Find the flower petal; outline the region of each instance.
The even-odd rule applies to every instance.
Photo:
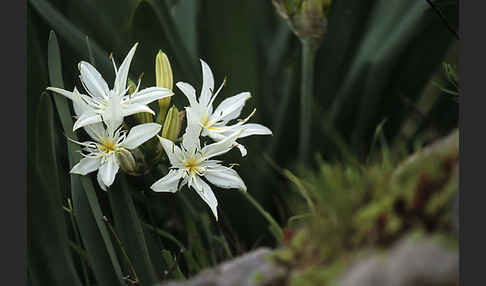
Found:
[[[98,123],[91,124],[84,126],[85,131],[87,132],[89,136],[95,140],[95,141],[100,142],[101,138],[103,138],[105,135],[105,129],[102,122],[98,122]]]
[[[119,169],[119,166],[116,160],[116,158],[113,154],[113,156],[109,156],[106,160],[99,168],[99,174],[103,183],[108,187],[112,185],[114,181],[116,175]]]
[[[195,154],[196,150],[200,150],[200,143],[199,136],[201,132],[202,128],[200,125],[196,124],[189,124],[186,128],[184,135],[183,133],[183,137],[182,146],[183,146],[185,150],[192,154]]]
[[[224,166],[219,166],[207,169],[204,173],[204,177],[212,184],[222,188],[231,189],[231,188],[238,189],[245,191],[247,190],[246,185],[238,174],[235,170]]]
[[[100,167],[101,162],[100,158],[96,158],[84,157],[86,158],[82,158],[71,170],[70,173],[78,174],[82,175],[86,175],[96,170]]]
[[[46,89],[62,95],[73,101],[75,100],[75,96],[72,94],[74,93],[60,88],[52,87],[47,87]]]
[[[131,115],[142,112],[147,112],[153,114],[151,115],[155,115],[155,112],[146,105],[142,104],[134,103],[129,103],[127,102],[122,104],[122,115],[123,117]]]
[[[207,145],[201,150],[202,156],[206,159],[225,153],[232,149],[232,148],[235,144],[235,140],[236,140],[243,130],[240,130],[218,142]]]
[[[272,131],[268,128],[260,124],[250,123],[241,126],[242,129],[244,129],[242,133],[240,134],[239,138],[241,138],[253,135],[271,135]]]
[[[114,89],[116,93],[120,94],[125,91],[127,83],[128,74],[130,65],[137,47],[139,43],[135,43],[134,45],[129,52],[122,63],[117,72],[115,81],[114,85]]]
[[[162,125],[155,123],[144,123],[146,124],[141,124],[131,128],[126,138],[121,144],[124,147],[128,149],[134,149],[153,137],[160,131]]]
[[[75,113],[78,117],[84,113],[95,113],[95,112],[94,108],[85,102],[81,96],[81,95],[75,87],[73,93],[73,100],[72,98],[73,104],[73,108],[75,112]]]
[[[80,77],[83,84],[86,89],[91,96],[101,98],[106,98],[109,92],[108,86],[106,82],[101,75],[89,62],[82,61],[78,64],[78,68],[80,71]]]
[[[78,117],[78,118],[74,124],[73,127],[73,131],[74,131],[82,127],[92,124],[100,122],[102,122],[102,118],[99,114],[93,113],[85,113]]]
[[[218,220],[217,209],[218,202],[212,190],[208,184],[198,176],[194,176],[193,178],[192,176],[192,181],[191,185],[199,196],[203,199],[203,201],[207,203],[216,219],[217,220]]]
[[[247,155],[247,150],[244,146],[244,145],[237,143],[236,146],[239,150],[243,158],[244,157]]]
[[[198,104],[196,98],[196,92],[193,86],[187,83],[183,82],[177,82],[176,85],[184,94],[187,98],[190,104],[190,106],[194,106]]]
[[[107,102],[107,107],[103,110],[101,114],[104,121],[108,128],[109,134],[112,134],[123,122],[123,118],[128,115],[124,115],[126,104],[122,104],[121,97],[119,94],[113,94]]]
[[[177,165],[181,163],[181,149],[173,142],[172,141],[165,138],[159,136],[159,139],[162,146],[172,166]]]
[[[198,124],[202,126],[204,122],[208,121],[209,112],[208,108],[202,105],[198,104],[190,107],[185,107],[186,111],[187,122],[190,124]]]
[[[99,171],[98,170],[97,176],[97,180],[99,185],[103,191],[107,191],[107,187],[104,183],[101,176],[101,172]]]
[[[210,101],[212,95],[214,90],[214,79],[213,74],[210,68],[207,63],[202,60],[200,60],[202,68],[203,79],[203,83],[200,96],[199,101],[202,105],[207,106]]]
[[[234,96],[227,98],[221,102],[213,113],[213,117],[218,120],[223,120],[224,124],[231,120],[236,119],[240,115],[245,103],[252,95],[248,92],[243,92]]]
[[[178,188],[178,184],[181,178],[182,178],[182,174],[183,170],[170,170],[168,174],[153,184],[151,187],[152,190],[158,192],[170,192],[174,193],[177,192]]]
[[[148,104],[156,100],[168,97],[173,95],[172,91],[166,88],[154,87],[150,87],[142,90],[131,96],[129,100],[129,103]]]

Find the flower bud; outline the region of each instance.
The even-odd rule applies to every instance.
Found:
[[[328,11],[332,0],[272,0],[278,14],[283,18],[287,20],[292,31],[303,41],[310,41],[316,49],[319,45],[327,29],[327,19],[326,14]]]
[[[179,136],[181,130],[183,118],[184,118],[184,111],[179,112],[177,108],[174,106],[172,106],[167,113],[162,130],[161,136],[168,139],[172,141],[175,141]]]
[[[142,152],[138,148],[131,151],[138,156],[134,157],[133,155],[129,150],[123,149],[116,153],[117,158],[120,168],[126,173],[133,176],[140,176],[148,173],[149,169],[146,163]]]
[[[168,58],[166,54],[159,50],[155,60],[156,80],[156,86],[173,90],[173,76],[171,66]],[[171,97],[166,97],[158,100],[159,106],[159,123],[162,123],[162,121],[165,117],[171,101]]]

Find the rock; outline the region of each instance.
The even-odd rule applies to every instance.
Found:
[[[281,285],[277,283],[285,274],[285,269],[279,266],[271,264],[266,258],[272,251],[267,248],[259,248],[255,250],[237,258],[230,260],[210,269],[203,271],[193,278],[186,281],[170,281],[159,286],[217,286],[221,285],[244,286]]]
[[[377,254],[372,255],[357,262],[347,271],[342,274],[336,285],[341,286],[443,286],[458,285],[459,265],[459,260],[458,251],[454,250],[440,242],[431,238],[425,239],[417,239],[409,238],[399,242],[387,253],[383,255]]]

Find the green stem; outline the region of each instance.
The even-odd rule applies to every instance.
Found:
[[[73,212],[72,204],[70,199],[68,199],[68,207],[69,211],[68,211],[70,219],[74,233],[75,241],[77,245],[81,246],[81,238]],[[81,258],[81,264],[82,270],[86,285],[91,285],[85,261]]]
[[[139,280],[133,265],[127,253],[123,244],[112,225],[106,216],[103,217],[103,218],[108,226],[108,227],[116,241],[130,269],[135,280],[135,281],[139,281]]]
[[[182,243],[177,240],[174,236],[169,233],[151,225],[147,223],[143,222],[142,221],[142,226],[154,232],[160,236],[165,238],[171,241],[179,247],[181,251],[185,251],[185,249],[186,249]]]
[[[283,232],[280,226],[270,214],[264,210],[262,206],[248,193],[250,192],[246,192],[240,191],[256,209],[263,215],[277,233],[276,234],[276,238],[279,242],[281,240],[283,236]]]
[[[289,170],[285,169],[284,171],[283,169],[283,174],[293,183],[295,184],[299,192],[306,201],[307,204],[310,210],[313,215],[317,215],[316,209],[311,197],[309,193],[297,176],[296,176],[291,172]]]
[[[311,130],[312,108],[312,104],[314,80],[314,63],[316,51],[317,49],[315,43],[311,40],[301,39],[302,47],[302,71],[301,86],[300,109],[300,131],[299,154],[299,162],[305,162],[309,157],[309,151]]]

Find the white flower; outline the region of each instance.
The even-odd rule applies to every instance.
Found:
[[[201,148],[199,137],[202,128],[197,124],[192,124],[187,127],[181,147],[176,146],[173,142],[165,138],[159,136],[160,141],[167,155],[172,166],[168,174],[153,184],[151,187],[155,192],[170,192],[174,193],[186,184],[195,190],[198,195],[208,204],[214,216],[218,219],[217,210],[217,200],[211,188],[202,178],[203,177],[216,186],[227,189],[232,188],[238,189],[246,191],[246,186],[236,171],[231,168],[220,165],[221,161],[209,159],[225,153],[232,149],[236,145],[235,141],[242,131],[239,131],[218,142],[207,145]],[[178,183],[182,178],[182,184]]]
[[[130,95],[127,94],[128,89],[127,82],[129,67],[138,44],[135,44],[130,51],[122,63],[118,70],[112,57],[116,76],[113,89],[110,90],[106,82],[101,75],[92,65],[82,60],[78,65],[80,72],[80,79],[88,95],[78,93],[77,95],[63,89],[52,87],[48,87],[47,89],[65,96],[73,101],[81,99],[88,106],[78,118],[73,127],[73,131],[84,126],[104,121],[112,130],[117,129],[122,123],[124,117],[141,112],[147,112],[155,114],[147,105],[149,103],[159,99],[170,96],[174,93],[169,89],[157,87],[150,87],[139,91],[140,81],[135,91]]]
[[[255,110],[246,118],[233,125],[227,125],[229,121],[233,120],[239,117],[245,103],[251,96],[249,92],[243,92],[222,101],[214,111],[212,105],[216,97],[223,87],[224,82],[214,94],[214,78],[211,70],[205,62],[201,60],[203,79],[203,83],[199,100],[196,99],[196,93],[193,86],[184,82],[178,82],[176,85],[185,95],[189,99],[190,107],[186,107],[186,111],[188,123],[195,123],[201,125],[203,129],[201,136],[208,136],[215,141],[220,141],[240,130],[244,130],[240,134],[238,138],[246,137],[252,135],[268,135],[273,134],[271,130],[263,125],[251,123],[246,123],[250,118],[254,114]],[[235,145],[240,149],[242,156],[245,156],[247,152],[242,144]]]
[[[98,170],[97,176],[98,182],[101,188],[106,191],[107,187],[111,186],[119,169],[119,160],[127,157],[131,157],[131,153],[128,150],[134,149],[153,137],[160,131],[161,125],[154,123],[149,123],[138,125],[130,129],[128,133],[124,130],[119,129],[113,132],[105,129],[102,123],[96,123],[84,127],[87,132],[95,141],[79,142],[70,140],[84,147],[82,150],[83,159],[71,169],[70,173],[85,175],[94,171]]]

